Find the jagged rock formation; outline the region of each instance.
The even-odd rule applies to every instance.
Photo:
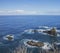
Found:
[[[49,34],[53,36],[56,36],[57,34],[56,29],[54,28],[50,29],[52,30],[47,30],[42,32]]]

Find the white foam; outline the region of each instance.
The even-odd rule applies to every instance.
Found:
[[[52,47],[52,45],[48,43],[44,43],[44,47],[43,45],[42,49],[47,50],[51,49]]]
[[[39,28],[43,28],[48,29],[51,27],[45,26],[39,26]]]
[[[45,35],[47,35],[54,36],[47,33],[42,32],[45,31],[47,31],[48,29],[48,31],[52,29],[52,27],[42,26],[38,26],[41,28],[37,29],[30,29],[23,31],[26,32],[28,34],[34,34],[35,33],[34,30],[35,30],[39,33],[41,33]],[[56,30],[57,34],[58,33],[60,32],[60,30]],[[60,35],[60,34],[58,34],[57,35],[58,38]],[[54,28],[56,28],[55,26]],[[42,30],[42,28],[43,28],[43,29]],[[44,29],[45,28],[47,29]]]
[[[24,42],[24,45],[32,48],[36,47],[38,46],[32,46],[27,44],[27,41],[32,41],[33,40],[35,42],[39,42],[39,41],[31,39],[26,39],[22,42]],[[52,48],[52,45],[48,43],[44,42],[44,46],[41,47],[42,49],[46,49],[47,50]]]
[[[40,32],[47,31],[44,29],[39,29],[36,31]]]
[[[57,37],[60,37],[60,34],[57,34]]]
[[[59,33],[60,33],[60,30],[55,30]]]
[[[2,38],[5,40],[9,40],[7,37],[11,35],[7,35]],[[10,36],[13,38],[11,41],[15,40],[14,39],[14,35]]]
[[[60,45],[60,43],[56,43],[56,45]]]
[[[40,47],[41,48],[45,50],[48,50],[52,48],[52,45],[46,42],[44,42],[44,46]],[[36,46],[32,46],[28,44],[27,45],[27,41],[31,41],[33,40],[31,39],[26,39],[23,41],[25,46],[33,48],[38,47]],[[34,40],[33,41],[38,42],[40,41]]]
[[[33,34],[34,33],[33,29],[27,29],[29,30],[25,30],[24,32],[29,34]]]

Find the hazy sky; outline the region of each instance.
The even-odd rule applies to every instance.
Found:
[[[46,14],[50,15],[48,14],[55,15],[60,15],[60,0],[0,0],[0,15],[16,15],[17,14],[24,15],[28,14],[26,15],[32,14],[32,15],[36,14],[37,15],[42,14]]]

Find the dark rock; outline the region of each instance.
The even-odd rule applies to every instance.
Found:
[[[32,46],[34,46],[41,47],[45,45],[41,42],[39,42],[29,41],[26,43]]]
[[[42,31],[45,33],[55,36],[57,35],[56,29],[54,28],[53,28],[50,30]]]

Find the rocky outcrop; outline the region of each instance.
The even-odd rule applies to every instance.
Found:
[[[56,29],[54,28],[50,29],[52,30],[47,30],[42,32],[49,34],[53,36],[56,36],[57,34]]]
[[[45,45],[41,42],[40,42],[28,41],[27,44],[33,46],[41,47]]]
[[[10,41],[14,39],[13,35],[9,34],[11,35],[7,35],[6,38]]]

